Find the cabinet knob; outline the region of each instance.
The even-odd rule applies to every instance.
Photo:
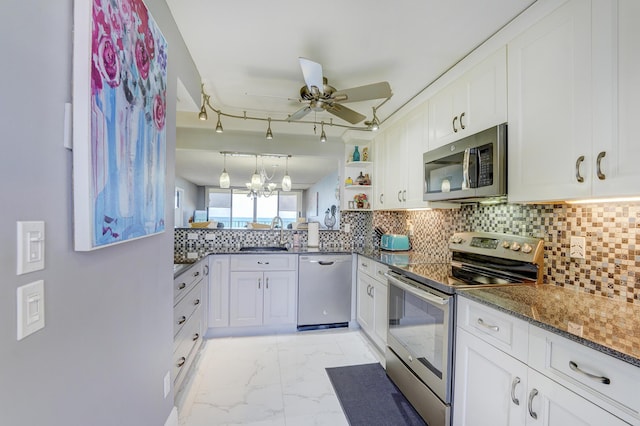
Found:
[[[195,333],[193,339],[191,340],[196,341],[198,340],[200,336],[199,333]]]
[[[186,318],[185,316],[181,316],[178,321],[177,323],[180,325],[186,322]]]
[[[183,282],[179,284],[178,289],[181,290],[185,288],[186,287],[186,283]]]
[[[178,361],[176,365],[178,366],[176,367],[181,367],[185,364],[186,360],[186,358],[185,357],[181,357]]]
[[[200,304],[200,300],[199,298],[194,300],[194,305],[196,305],[196,306]]]

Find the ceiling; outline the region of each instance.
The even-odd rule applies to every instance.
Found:
[[[283,120],[305,105],[298,101],[300,88],[305,84],[298,58],[305,57],[321,64],[323,74],[337,90],[388,81],[394,95],[377,110],[378,119],[384,121],[438,77],[531,4],[535,0],[412,0],[373,2],[369,0],[326,0],[320,3],[302,2],[298,0],[166,0],[201,76],[212,105],[226,113]],[[272,122],[273,140],[265,140],[267,122],[221,117],[225,133],[215,134],[216,116],[211,110],[207,122],[197,120],[200,99],[193,100],[179,83],[178,94],[178,135],[175,173],[199,185],[216,185],[222,166],[220,151],[247,151],[261,153],[292,154],[288,167],[296,188],[303,188],[315,178],[304,175],[320,165],[317,176],[343,152],[342,136],[346,128],[326,125],[327,143],[319,143],[320,125]],[[243,185],[255,166],[255,160],[235,158],[226,164],[233,185]],[[371,120],[373,106],[378,106],[384,99],[345,104]],[[303,120],[350,125],[330,114],[310,112]],[[370,132],[363,132],[363,139],[370,139]]]

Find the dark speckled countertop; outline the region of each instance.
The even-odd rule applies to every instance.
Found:
[[[520,318],[540,327],[634,365],[640,367],[640,306],[629,303],[587,293],[580,289],[573,289],[546,284],[540,285],[519,285],[500,287],[466,289],[456,292],[461,296],[479,302]],[[570,322],[582,327],[582,335],[571,333],[568,326]]]

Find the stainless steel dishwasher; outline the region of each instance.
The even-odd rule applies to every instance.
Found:
[[[346,327],[351,317],[351,297],[352,281],[351,277],[352,263],[352,254],[315,254],[313,255],[300,255],[298,273],[298,330],[304,330],[316,328],[339,327]]]

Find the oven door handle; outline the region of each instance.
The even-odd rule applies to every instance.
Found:
[[[421,299],[440,305],[444,305],[448,304],[448,299],[443,298],[433,294],[425,290],[420,290],[400,280],[385,272],[384,274],[390,282],[397,286],[403,290],[408,292]]]

